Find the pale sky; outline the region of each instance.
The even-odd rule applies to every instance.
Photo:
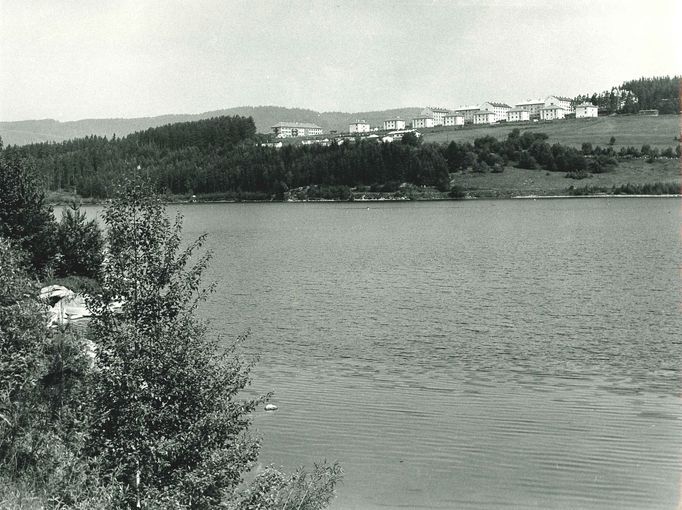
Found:
[[[348,1],[112,0],[0,0],[0,121],[51,118],[63,121],[86,118],[150,116],[172,113],[195,113],[238,106],[272,105],[349,112],[427,105],[452,107],[491,100],[512,103],[549,94],[568,95],[600,91],[641,76],[682,74],[682,0],[552,0]]]

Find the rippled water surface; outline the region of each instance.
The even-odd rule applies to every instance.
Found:
[[[223,204],[180,207],[188,235],[209,232],[208,246],[216,252],[208,277],[219,284],[203,312],[228,339],[250,327],[249,350],[262,353],[254,374],[253,391],[274,391],[278,412],[257,414],[254,425],[265,439],[260,461],[290,468],[325,458],[341,461],[347,475],[332,509],[421,508],[677,508],[682,452],[680,389],[681,348],[679,202],[674,199],[580,199],[570,200],[347,204]]]

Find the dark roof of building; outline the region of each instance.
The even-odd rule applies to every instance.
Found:
[[[315,124],[310,123],[290,122],[280,122],[270,127],[273,128],[282,128],[286,127],[295,128],[318,129],[322,129],[321,127]]]
[[[489,104],[493,106],[494,107],[498,107],[511,108],[511,106],[505,103],[494,102],[490,102],[490,101],[486,103]]]
[[[572,100],[572,99],[567,97],[554,95],[549,96],[547,97],[553,97],[561,101],[566,101],[571,102]]]

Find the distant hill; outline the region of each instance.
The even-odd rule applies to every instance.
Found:
[[[87,119],[75,121],[61,122],[52,119],[32,120],[9,122],[0,122],[0,135],[6,145],[24,145],[32,143],[50,141],[60,141],[92,135],[111,137],[115,134],[119,138],[134,132],[173,123],[201,120],[219,116],[242,116],[253,117],[258,133],[270,133],[270,126],[282,121],[312,122],[319,125],[326,131],[335,130],[340,132],[347,131],[349,123],[361,118],[374,126],[380,126],[384,119],[398,116],[409,121],[421,112],[421,108],[402,108],[379,111],[350,113],[338,112],[320,112],[304,109],[295,109],[273,106],[260,106],[256,107],[239,107],[194,114],[180,114],[124,119]]]

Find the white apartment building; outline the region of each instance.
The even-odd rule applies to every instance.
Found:
[[[456,113],[450,113],[444,116],[444,126],[460,126],[464,125],[464,119],[463,115]]]
[[[365,133],[370,131],[370,124],[363,120],[355,120],[357,122],[349,124],[349,133],[353,134],[354,133]]]
[[[412,129],[421,128],[429,128],[434,126],[434,119],[429,116],[424,115],[413,118],[412,125]]]
[[[404,130],[406,126],[406,122],[399,118],[390,119],[384,120],[383,125],[383,129],[388,131],[389,130]]]
[[[484,110],[491,111],[495,114],[495,122],[506,121],[507,119],[507,113],[512,107],[504,103],[494,102],[486,102],[480,105],[480,110]]]
[[[551,120],[564,119],[567,111],[564,107],[557,105],[544,106],[540,111],[540,116],[541,120]]]
[[[271,127],[271,129],[277,138],[284,138],[304,136],[310,136],[321,135],[323,131],[321,127],[310,123],[288,122],[280,122]]]
[[[478,112],[481,109],[477,106],[463,106],[456,109],[450,113],[461,115],[464,119],[464,123],[472,123],[474,119],[474,114]]]
[[[530,120],[530,112],[523,108],[519,107],[515,107],[507,111],[507,122],[521,122]]]
[[[598,117],[598,107],[590,103],[583,103],[576,106],[576,118]]]
[[[493,111],[485,110],[479,110],[478,112],[474,113],[473,118],[473,124],[492,124],[496,122],[496,115]]]
[[[566,113],[574,111],[572,104],[572,99],[570,98],[559,96],[549,95],[545,100],[545,107],[552,106],[559,106],[563,107],[566,111]]]
[[[451,112],[447,108],[437,107],[427,107],[421,112],[421,116],[429,116],[433,118],[434,126],[440,126],[444,125],[444,117]]]
[[[514,106],[517,108],[521,108],[529,112],[529,116],[531,119],[535,118],[539,118],[540,114],[540,109],[545,106],[545,101],[538,99],[529,99],[524,102],[518,103]]]

